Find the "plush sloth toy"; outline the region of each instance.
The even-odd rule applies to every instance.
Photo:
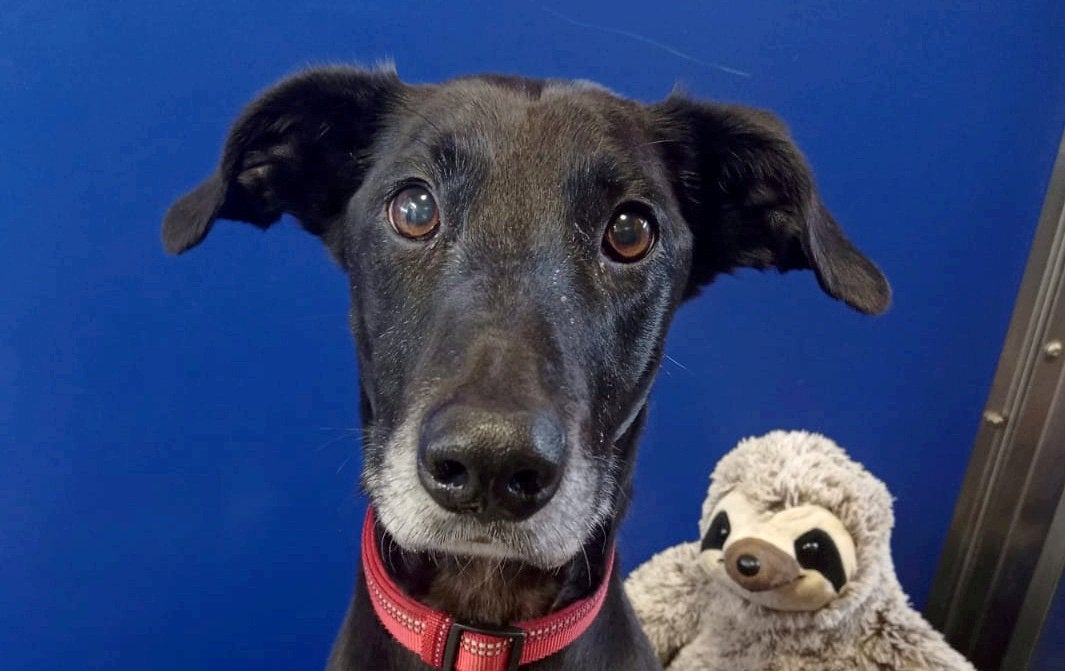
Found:
[[[893,524],[892,499],[885,486],[824,436],[801,432],[777,432],[742,442],[721,460],[712,475],[699,526],[702,540],[666,549],[633,572],[625,585],[634,608],[663,664],[671,671],[976,671],[911,606],[896,577],[890,554],[890,532]]]

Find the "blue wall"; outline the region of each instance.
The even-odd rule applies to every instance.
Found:
[[[359,468],[354,355],[347,329],[344,279],[313,238],[288,225],[260,235],[248,226],[220,225],[207,244],[179,260],[163,255],[157,231],[164,208],[212,168],[229,122],[259,88],[305,64],[392,58],[409,81],[430,81],[479,70],[590,78],[638,99],[659,99],[679,80],[694,94],[770,107],[786,118],[815,168],[826,200],[851,236],[888,273],[897,294],[894,309],[883,318],[864,318],[823,297],[810,274],[729,276],[680,312],[671,335],[640,460],[635,504],[622,536],[626,569],[666,546],[692,537],[707,474],[718,457],[740,437],[777,428],[813,428],[836,438],[887,482],[898,499],[895,553],[902,582],[920,604],[927,593],[1023,269],[1065,113],[1065,3],[792,1],[611,3],[607,12],[583,2],[462,3],[186,2],[151,7],[126,0],[110,3],[8,2],[0,16],[0,191],[6,225],[0,231],[0,644],[5,669],[319,668],[351,593],[363,502],[355,492]]]

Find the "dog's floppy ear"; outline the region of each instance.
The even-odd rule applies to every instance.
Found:
[[[204,182],[174,203],[165,216],[162,231],[163,244],[170,253],[181,253],[203,241],[217,218],[244,221],[264,229],[279,220],[283,212],[293,215],[306,230],[317,235],[326,235],[329,223],[336,218],[358,186],[365,168],[364,155],[389,108],[401,93],[402,85],[393,70],[370,71],[349,67],[315,68],[291,77],[269,89],[245,108],[229,133],[218,170]]]
[[[849,242],[819,197],[811,171],[782,123],[769,112],[746,107],[698,102],[676,95],[652,107],[666,156],[673,172],[682,210],[692,230],[694,239],[692,270],[685,297],[691,297],[718,274],[740,267],[791,269],[812,269],[825,292],[862,312],[875,315],[886,311],[891,299],[890,285],[877,267]]]

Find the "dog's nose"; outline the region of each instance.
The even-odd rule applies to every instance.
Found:
[[[418,472],[422,485],[437,503],[450,512],[476,515],[483,520],[523,520],[540,509],[554,496],[561,479],[566,454],[564,433],[558,421],[550,414],[539,412],[499,412],[473,406],[452,404],[432,412],[423,424],[418,451]]]

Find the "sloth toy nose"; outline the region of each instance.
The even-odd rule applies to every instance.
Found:
[[[796,559],[767,541],[754,538],[744,538],[733,543],[725,552],[724,563],[726,572],[732,580],[748,591],[757,592],[773,589],[794,581],[801,575],[802,569]]]
[[[737,569],[743,576],[750,577],[756,576],[760,569],[760,562],[756,556],[746,554],[739,556],[736,562]]]

